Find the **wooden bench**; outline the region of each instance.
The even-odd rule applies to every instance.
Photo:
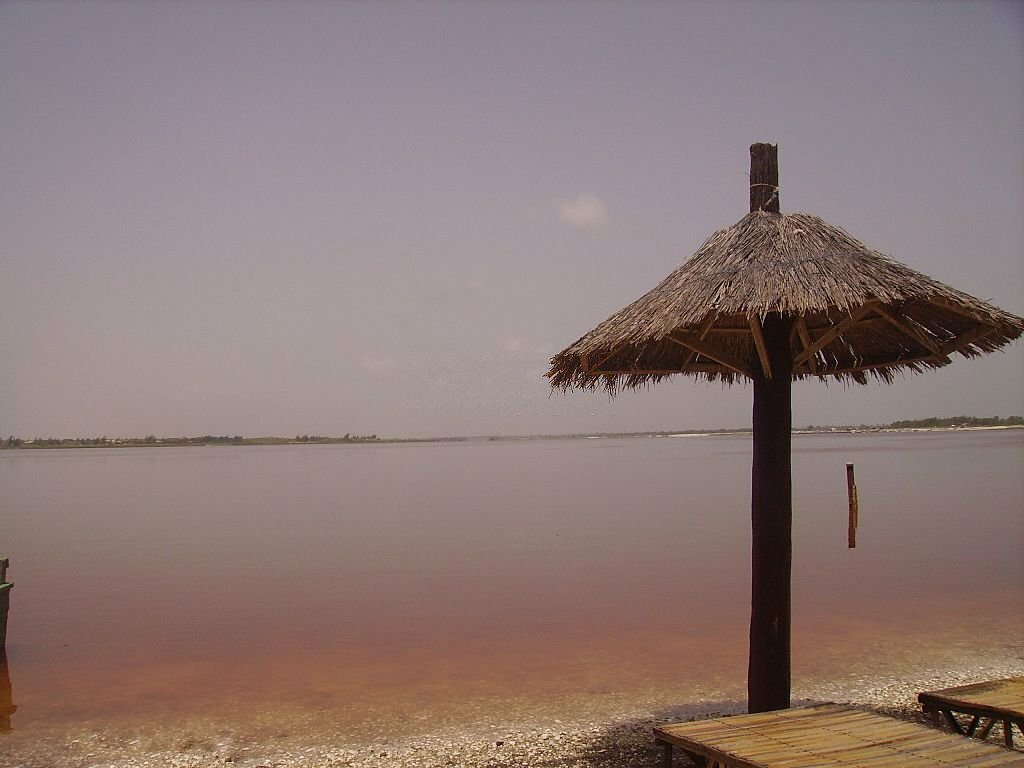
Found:
[[[1008,747],[1013,748],[1013,725],[1024,733],[1024,677],[1010,678],[920,693],[918,699],[926,713],[932,716],[936,725],[940,725],[942,717],[953,732],[985,740],[996,722],[1003,723],[1004,744]],[[971,717],[971,722],[965,726],[957,719],[956,713]]]
[[[824,766],[841,766],[845,768],[947,768],[954,765],[969,768],[1024,768],[1024,754],[993,744],[970,740],[925,726],[842,705],[823,704],[815,706],[673,724],[654,729],[655,741],[663,747],[663,765],[668,768],[672,765],[673,748],[678,747],[702,768],[818,768]]]

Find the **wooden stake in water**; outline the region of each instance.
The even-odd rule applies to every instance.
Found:
[[[848,530],[848,548],[856,548],[856,536],[858,520],[858,504],[857,489],[854,477],[854,463],[847,463],[846,467],[848,494],[849,513]]]

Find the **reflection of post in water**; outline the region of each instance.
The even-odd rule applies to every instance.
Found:
[[[0,649],[5,648],[10,590],[14,585],[6,581],[6,572],[10,561],[6,558],[0,558]]]
[[[6,650],[0,647],[0,732],[9,731],[12,729],[11,722],[11,717],[17,709],[17,706],[13,704],[13,695],[9,672]]]

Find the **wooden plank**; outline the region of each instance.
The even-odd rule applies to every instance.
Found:
[[[723,366],[718,365],[692,364],[685,368],[673,369],[643,369],[639,368],[631,369],[594,370],[582,372],[585,376],[597,378],[602,376],[639,375],[657,375],[664,376],[685,373],[709,373],[722,374]]]
[[[809,330],[804,316],[796,319],[795,327],[804,350],[812,346],[812,342]],[[806,360],[812,374],[818,374],[818,368],[816,354],[812,353]]]
[[[961,735],[964,735],[964,731],[962,727],[956,719],[952,712],[948,710],[942,710],[942,713],[946,720],[947,724],[952,731]]]
[[[922,704],[930,703],[939,708],[953,708],[957,711],[968,711],[959,707],[981,708],[1024,718],[1024,676],[1022,676],[920,693],[918,699]]]
[[[994,328],[986,326],[981,326],[966,331],[955,338],[942,344],[940,348],[942,355],[948,355],[958,351],[964,347],[974,342],[978,341],[994,332]]]
[[[703,341],[714,324],[717,319],[717,314],[710,314],[701,326],[697,334],[699,339]],[[691,349],[684,361],[681,367],[685,369],[692,364],[698,353]]]
[[[659,743],[675,744],[687,752],[729,768],[818,768],[831,765],[852,768],[936,768],[954,765],[975,768],[1024,768],[1024,755],[991,744],[966,739],[941,731],[840,705],[819,705],[811,707],[668,725],[654,730]]]
[[[980,716],[975,715],[966,730],[965,735],[969,737],[973,737],[975,733],[980,720]]]
[[[817,352],[827,347],[830,343],[859,322],[866,316],[874,311],[879,302],[870,300],[860,307],[842,321],[831,328],[810,345],[805,347],[803,351],[794,358],[794,367],[801,365]]]
[[[911,322],[905,318],[897,316],[883,305],[876,306],[876,311],[892,325],[896,328],[912,338],[927,350],[934,354],[940,354],[939,344],[935,340],[928,337],[923,331],[911,324]]]
[[[764,337],[761,324],[759,319],[755,317],[748,318],[749,325],[758,354],[763,374],[768,379],[772,379],[772,370]]]
[[[754,375],[744,362],[721,351],[695,335],[674,330],[667,338],[673,342],[696,352],[703,356],[708,358],[741,375],[753,379]]]
[[[659,740],[655,740],[657,744],[662,747],[662,768],[672,768],[672,758],[673,746],[671,743]]]
[[[1013,748],[1013,728],[1015,724],[1024,733],[1024,677],[1015,677],[969,685],[919,693],[918,698],[926,713],[932,713],[936,718],[940,712],[952,730],[971,736],[978,723],[988,717],[990,721],[977,736],[981,739],[987,738],[995,721],[1003,722],[1003,742],[1008,748]],[[973,718],[971,726],[965,731],[955,718],[956,712]]]

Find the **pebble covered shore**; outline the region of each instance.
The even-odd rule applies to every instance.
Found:
[[[632,696],[611,702],[581,695],[571,702],[557,701],[525,707],[511,703],[506,711],[485,713],[477,719],[423,732],[342,743],[327,730],[290,730],[285,721],[277,728],[231,727],[215,718],[97,728],[66,729],[27,741],[15,732],[0,735],[0,765],[4,768],[224,768],[410,768],[417,766],[453,768],[627,768],[658,765],[659,756],[650,733],[653,726],[667,722],[741,713],[744,707],[741,697],[684,703]],[[895,673],[889,668],[883,677],[871,677],[858,670],[847,679],[826,681],[798,681],[794,686],[794,705],[825,701],[848,703],[892,716],[923,721],[916,699],[917,692],[1024,674],[1024,652],[1020,647],[997,653],[975,655],[965,662]],[[379,734],[401,733],[380,722]],[[690,765],[684,756],[676,754],[676,766]]]

